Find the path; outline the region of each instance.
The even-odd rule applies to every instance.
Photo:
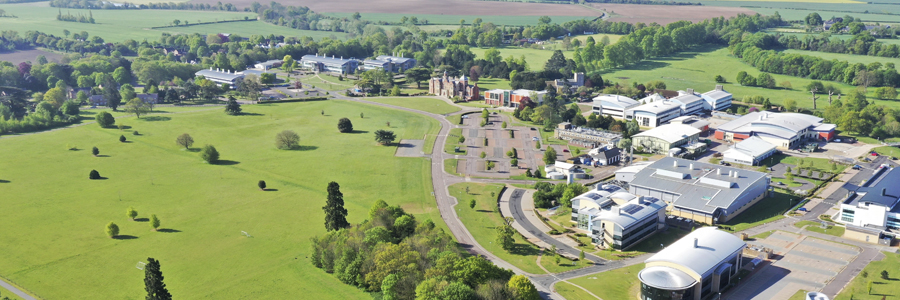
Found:
[[[2,287],[11,292],[20,298],[24,300],[37,300],[37,299],[26,293],[13,286],[5,281],[1,279],[0,280],[0,287]]]

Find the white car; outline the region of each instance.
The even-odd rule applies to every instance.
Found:
[[[533,137],[532,139],[533,141],[537,141],[540,139],[537,137]]]

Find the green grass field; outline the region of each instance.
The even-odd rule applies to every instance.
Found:
[[[362,13],[361,18],[365,20],[374,21],[399,22],[403,16],[411,17],[416,16],[422,25],[426,19],[429,25],[459,25],[461,20],[465,20],[467,25],[471,25],[474,20],[478,18],[482,18],[483,22],[491,22],[497,25],[537,25],[540,16],[509,16],[487,15],[455,15],[433,14],[414,14],[392,13]],[[594,17],[572,16],[551,16],[552,22],[561,24],[570,21],[584,19],[592,20]],[[331,16],[350,18],[353,13],[328,12],[323,14]]]
[[[859,276],[855,277],[848,286],[847,286],[833,299],[838,300],[847,300],[851,299],[866,300],[873,300],[882,299],[885,295],[889,299],[897,297],[900,293],[900,281],[898,278],[900,271],[900,254],[895,253],[884,252],[885,258],[880,261],[872,261],[862,270],[867,273],[868,277]],[[881,279],[880,273],[886,269],[889,273],[889,280]],[[867,290],[867,285],[869,281],[873,281],[871,294]]]
[[[578,40],[579,40],[583,43],[585,43],[588,37],[593,37],[595,41],[595,42],[599,43],[604,36],[608,37],[610,44],[615,43],[625,35],[610,34],[606,34],[600,33],[599,34],[587,35],[579,35],[574,38]]]
[[[853,64],[858,63],[862,63],[867,65],[874,62],[879,62],[883,65],[890,62],[900,66],[900,58],[891,58],[872,56],[835,53],[831,53],[816,51],[797,50],[789,49],[782,52],[789,53],[793,53],[818,57],[828,60],[836,59],[840,61],[847,61]]]
[[[896,157],[900,156],[900,148],[888,146],[884,146],[880,147],[872,149],[880,155],[886,155],[894,157]]]
[[[514,47],[506,47],[502,48],[498,48],[500,55],[504,58],[511,56],[518,58],[524,56],[529,70],[542,70],[545,64],[550,58],[554,51],[552,50],[545,50],[528,48]],[[479,58],[484,58],[484,54],[488,48],[473,48],[469,49]],[[563,54],[568,58],[572,58],[573,51],[563,51]]]
[[[644,267],[642,263],[610,271],[567,280],[570,282],[578,285],[590,291],[602,299],[636,299],[639,289],[639,282],[637,275]],[[557,292],[567,299],[597,299],[595,298],[583,298],[589,294],[573,286],[562,283],[556,283]]]
[[[447,114],[459,111],[460,108],[449,104],[445,101],[433,98],[419,97],[404,97],[400,98],[382,97],[368,97],[364,100],[403,107],[439,114]]]
[[[794,99],[800,107],[812,108],[812,101],[808,93],[801,88],[812,81],[808,79],[782,75],[772,74],[776,82],[788,81],[794,86],[792,90],[742,86],[734,82],[738,72],[745,71],[754,77],[761,73],[755,68],[742,62],[728,52],[728,48],[714,48],[709,44],[704,50],[695,52],[683,52],[671,57],[651,59],[622,69],[606,70],[601,73],[604,79],[629,85],[633,82],[645,83],[654,80],[660,80],[666,83],[668,90],[680,90],[691,88],[698,92],[703,93],[713,89],[717,83],[713,80],[716,75],[723,75],[728,81],[723,88],[733,94],[735,99],[739,100],[746,96],[762,96],[770,99],[773,104],[779,105],[786,99]],[[900,108],[900,102],[894,101],[877,101],[877,105],[884,105],[889,107]],[[827,82],[839,87],[845,92],[853,90],[857,87],[835,82]],[[823,102],[821,98],[818,102],[820,108],[827,104],[827,99]],[[869,89],[869,98],[874,90]]]
[[[372,298],[309,264],[309,237],[325,234],[322,207],[325,201],[325,187],[329,181],[340,182],[350,223],[363,222],[372,203],[381,198],[416,215],[418,220],[430,219],[445,228],[431,195],[430,162],[422,158],[394,158],[395,147],[379,146],[371,133],[389,120],[399,138],[419,138],[436,126],[428,117],[367,105],[335,100],[303,103],[244,105],[245,116],[226,116],[220,109],[180,114],[159,114],[149,118],[116,120],[132,126],[125,134],[131,143],[118,143],[119,129],[103,129],[94,124],[32,135],[3,138],[0,146],[0,185],[5,196],[0,198],[0,240],[8,242],[0,259],[0,275],[46,299],[86,298],[99,299],[138,299],[144,293],[143,274],[134,264],[152,257],[160,260],[169,290],[177,298],[290,298],[300,294],[311,299],[368,299]],[[206,144],[216,145],[223,161],[217,165],[202,164],[197,152],[181,150],[174,138],[188,132],[195,139],[194,150]],[[274,149],[274,134],[289,129],[299,133],[303,149],[290,151]],[[132,205],[143,219],[156,213],[167,232],[152,232],[147,223],[130,221],[124,211]],[[335,125],[340,117],[351,117],[357,133],[339,134]],[[105,225],[112,220],[119,225],[123,239],[109,239],[104,232]],[[99,148],[102,157],[93,157],[88,150],[66,151],[67,143],[82,149]],[[88,171],[96,169],[107,180],[88,180]],[[263,192],[256,187],[257,180],[265,180],[271,190]],[[253,235],[252,239],[242,235],[241,230]],[[356,117],[364,111],[366,119]]]
[[[55,19],[59,9],[48,6],[47,1],[21,4],[1,4],[0,9],[19,18],[0,18],[0,28],[18,31],[20,35],[29,30],[35,30],[62,37],[63,28],[75,33],[86,30],[91,36],[98,35],[108,42],[116,42],[131,39],[139,41],[144,40],[158,40],[162,33],[198,33],[203,34],[230,33],[248,37],[254,34],[272,34],[290,37],[299,37],[308,36],[318,39],[326,37],[345,39],[347,33],[326,31],[299,30],[258,21],[221,23],[150,29],[150,27],[170,25],[174,19],[186,20],[191,23],[241,19],[248,17],[255,19],[255,14],[243,12],[170,10],[90,10],[97,23],[91,24],[59,21]],[[70,12],[75,15],[88,13],[88,10],[68,9],[62,13]]]
[[[800,228],[807,225],[806,230],[841,237],[845,231],[845,227],[831,225],[827,225],[827,228],[822,228],[820,222],[810,221],[799,221],[801,222],[794,223],[793,226]]]
[[[724,224],[730,226],[731,231],[741,231],[766,223],[778,220],[784,218],[782,214],[792,206],[798,203],[800,199],[796,196],[786,194],[780,191],[776,191],[774,197],[767,197],[761,200],[740,214]]]
[[[485,91],[493,89],[504,89],[508,90],[511,89],[510,85],[510,81],[502,78],[479,78],[477,83],[480,89]]]

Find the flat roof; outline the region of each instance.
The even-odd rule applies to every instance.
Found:
[[[665,209],[667,205],[664,201],[654,197],[638,197],[628,193],[622,196],[631,196],[630,200],[622,205],[600,212],[598,216],[591,221],[610,221],[624,228],[628,228],[649,216]]]
[[[639,100],[642,102],[647,102],[647,103],[659,101],[665,101],[667,98],[665,96],[658,93],[655,93],[641,99]]]
[[[668,99],[671,101],[676,101],[680,102],[685,105],[688,106],[693,103],[703,101],[703,98],[697,95],[693,94],[683,93],[685,94],[679,94],[681,95]]]
[[[392,62],[397,63],[401,63],[401,64],[414,59],[410,58],[401,57],[386,55],[380,55],[376,57],[377,60],[386,61],[390,60]]]
[[[665,124],[647,131],[636,134],[633,136],[637,137],[641,136],[646,137],[653,137],[661,139],[670,143],[673,143],[690,136],[700,133],[702,131],[692,126],[681,124]]]
[[[767,142],[761,138],[753,136],[736,144],[731,148],[723,152],[723,154],[727,155],[731,152],[736,152],[753,157],[757,157],[767,153],[775,149],[776,146]]]
[[[725,98],[730,97],[733,95],[723,89],[721,90],[713,89],[715,90],[712,90],[702,94],[702,95],[710,98],[714,100],[724,99]]]
[[[352,58],[345,59],[332,56],[332,57],[325,56],[309,55],[305,55],[300,59],[302,60],[334,64],[342,65],[356,60]]]
[[[900,206],[896,205],[900,196],[900,169],[889,167],[880,166],[868,180],[861,186],[856,187],[855,190],[850,190],[856,192],[845,200],[844,204],[856,206],[867,203],[875,204],[889,208],[893,212],[900,212]],[[845,188],[849,187],[845,185]]]
[[[609,94],[605,94],[593,98],[593,102],[606,102],[618,106],[622,108],[627,108],[639,105],[639,102],[631,98],[625,96]]]
[[[736,236],[727,232],[719,230],[714,227],[704,227],[695,230],[662,250],[645,261],[645,263],[660,262],[667,262],[682,266],[689,270],[693,271],[697,277],[702,277],[714,271],[713,268],[725,261],[732,254],[746,247],[746,243]]]
[[[196,72],[194,76],[203,76],[207,78],[213,78],[223,80],[232,81],[236,79],[245,76],[239,72],[225,72],[214,70],[207,69],[203,69]]]
[[[622,137],[622,134],[614,132],[594,129],[586,127],[574,127],[571,129],[561,129],[557,128],[556,130],[564,132],[569,132],[587,135],[610,139],[610,140],[620,138]],[[569,124],[571,123],[565,122],[559,124]]]
[[[754,183],[760,180],[765,180],[767,174],[761,172],[711,164],[672,157],[664,157],[636,173],[630,185],[662,190],[679,195],[672,203],[677,206],[701,212],[712,213],[718,208],[727,208]],[[728,176],[736,172],[738,177]]]
[[[823,119],[815,116],[805,114],[791,113],[753,112],[734,120],[719,126],[717,129],[722,131],[747,133],[756,132],[762,132],[788,138],[795,136],[799,132],[805,129],[822,125]]]
[[[656,114],[662,113],[668,111],[672,109],[681,109],[681,104],[667,100],[661,101],[649,102],[646,104],[635,107],[629,110],[636,111],[645,111],[650,112]]]

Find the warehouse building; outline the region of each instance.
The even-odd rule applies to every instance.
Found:
[[[715,295],[724,291],[741,269],[743,258],[742,253],[747,244],[736,236],[712,227],[704,227],[694,231],[665,248],[645,261],[645,268],[638,273],[638,278],[641,282],[640,299],[645,300],[672,299],[687,299],[692,300],[709,299]]]
[[[636,134],[632,138],[632,145],[636,148],[641,147],[643,152],[648,153],[668,154],[671,149],[681,146],[695,144],[699,142],[699,138],[700,130],[688,125],[680,124],[667,124],[650,130]]]
[[[777,151],[775,146],[758,137],[753,136],[736,144],[729,149],[723,152],[723,160],[727,162],[753,166],[761,164],[763,160],[770,157],[776,153]]]
[[[770,178],[764,173],[670,157],[665,157],[636,172],[629,183],[629,192],[635,195],[654,197],[665,201],[670,214],[708,224],[717,224],[726,222],[739,214],[768,195]]]
[[[836,125],[823,123],[823,119],[812,115],[792,113],[753,112],[722,125],[716,128],[715,139],[737,142],[753,136],[757,136],[781,149],[791,149],[799,146],[806,141],[831,141],[835,136]]]

